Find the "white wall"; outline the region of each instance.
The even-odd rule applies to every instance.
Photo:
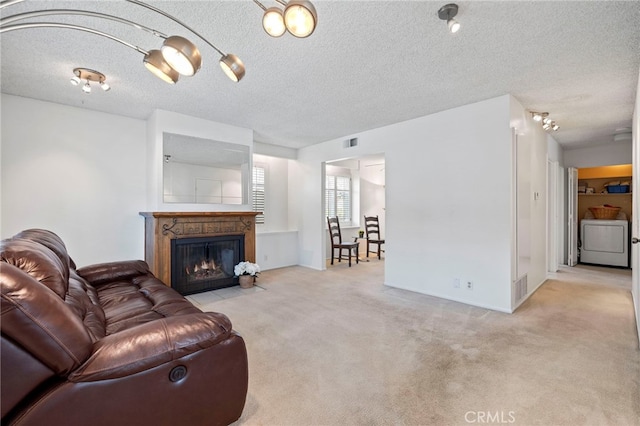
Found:
[[[565,149],[564,154],[564,167],[570,167],[581,168],[602,166],[624,164],[630,164],[632,160],[632,143],[630,142],[608,143],[596,146],[577,149]]]
[[[300,172],[305,176],[302,185],[300,209],[298,217],[300,234],[301,261],[303,265],[319,269],[324,269],[323,249],[326,239],[321,197],[323,162],[342,158],[384,153],[386,170],[386,236],[385,284],[436,296],[505,311],[511,311],[511,174],[510,95],[496,98],[312,146],[299,151]],[[453,287],[454,278],[473,282],[474,290]],[[358,136],[359,146],[344,149],[344,139]]]
[[[360,167],[360,210],[361,216],[378,216],[379,224],[381,232],[381,237],[384,238],[386,226],[386,216],[385,175],[386,169],[384,165],[371,166],[369,167]],[[360,220],[363,221],[365,217],[361,217]],[[360,228],[364,229],[363,224]],[[376,250],[378,246],[374,246]]]
[[[531,115],[515,98],[510,97],[510,126],[515,129],[517,144],[517,200],[518,208],[515,216],[516,224],[516,237],[514,242],[517,247],[517,261],[512,279],[515,280],[527,274],[527,296],[520,300],[512,299],[512,310],[516,308],[546,280],[547,260],[547,179],[548,135],[539,124],[533,121]]]
[[[138,213],[145,210],[145,145],[146,125],[144,121],[25,98],[2,94],[2,144],[2,216],[1,237],[7,238],[24,229],[33,227],[46,228],[56,233],[65,241],[68,251],[79,266],[95,263],[126,259],[144,259],[144,220]]]
[[[560,167],[564,167],[564,151],[560,144],[555,140],[551,134],[548,133],[546,134],[547,150],[549,160],[554,161],[559,163]]]
[[[265,190],[266,194],[265,203],[265,223],[256,226],[256,261],[260,266],[262,270],[266,270],[298,264],[298,232],[289,222],[289,200],[290,164],[293,160],[265,155],[254,154],[253,159],[254,165],[260,165],[265,168]]]

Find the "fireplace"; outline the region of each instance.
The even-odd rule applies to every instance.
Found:
[[[154,275],[166,284],[185,294],[206,291],[205,285],[213,285],[219,288],[237,284],[237,279],[233,279],[233,271],[229,269],[229,250],[234,250],[233,267],[241,260],[255,262],[255,216],[260,213],[244,211],[242,212],[140,212],[145,220],[145,259]],[[174,276],[174,250],[177,250],[187,263],[179,268],[186,276],[188,268],[191,277],[185,289],[181,290],[176,279],[183,278]],[[212,276],[222,279],[213,284]],[[198,272],[194,276],[195,266],[199,261]],[[189,244],[194,244],[193,250],[187,248]],[[232,277],[222,277],[223,273]],[[203,259],[205,262],[204,269],[202,263]],[[239,245],[236,250],[235,244]]]
[[[197,293],[237,285],[239,280],[234,276],[234,266],[244,259],[244,235],[231,235],[229,236],[221,236],[175,239],[171,240],[171,286],[183,295]]]

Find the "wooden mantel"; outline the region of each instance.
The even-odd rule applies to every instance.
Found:
[[[246,261],[255,262],[255,216],[261,213],[252,211],[232,212],[139,212],[145,219],[145,261],[149,264],[152,274],[171,287],[171,239],[202,237],[230,235],[244,235],[244,246],[245,250],[244,257]]]

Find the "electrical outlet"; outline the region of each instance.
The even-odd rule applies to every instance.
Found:
[[[460,280],[459,278],[455,278],[453,281],[453,287],[456,288],[460,288]]]
[[[468,290],[473,290],[473,282],[471,281],[467,281],[466,286]]]

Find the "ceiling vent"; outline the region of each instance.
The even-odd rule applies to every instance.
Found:
[[[350,138],[352,139],[345,140],[344,143],[344,147],[347,148],[354,147],[358,145],[358,139],[356,138]]]
[[[615,134],[613,140],[614,138],[614,142],[630,141],[632,138],[632,134],[630,133],[621,133],[619,134]]]

